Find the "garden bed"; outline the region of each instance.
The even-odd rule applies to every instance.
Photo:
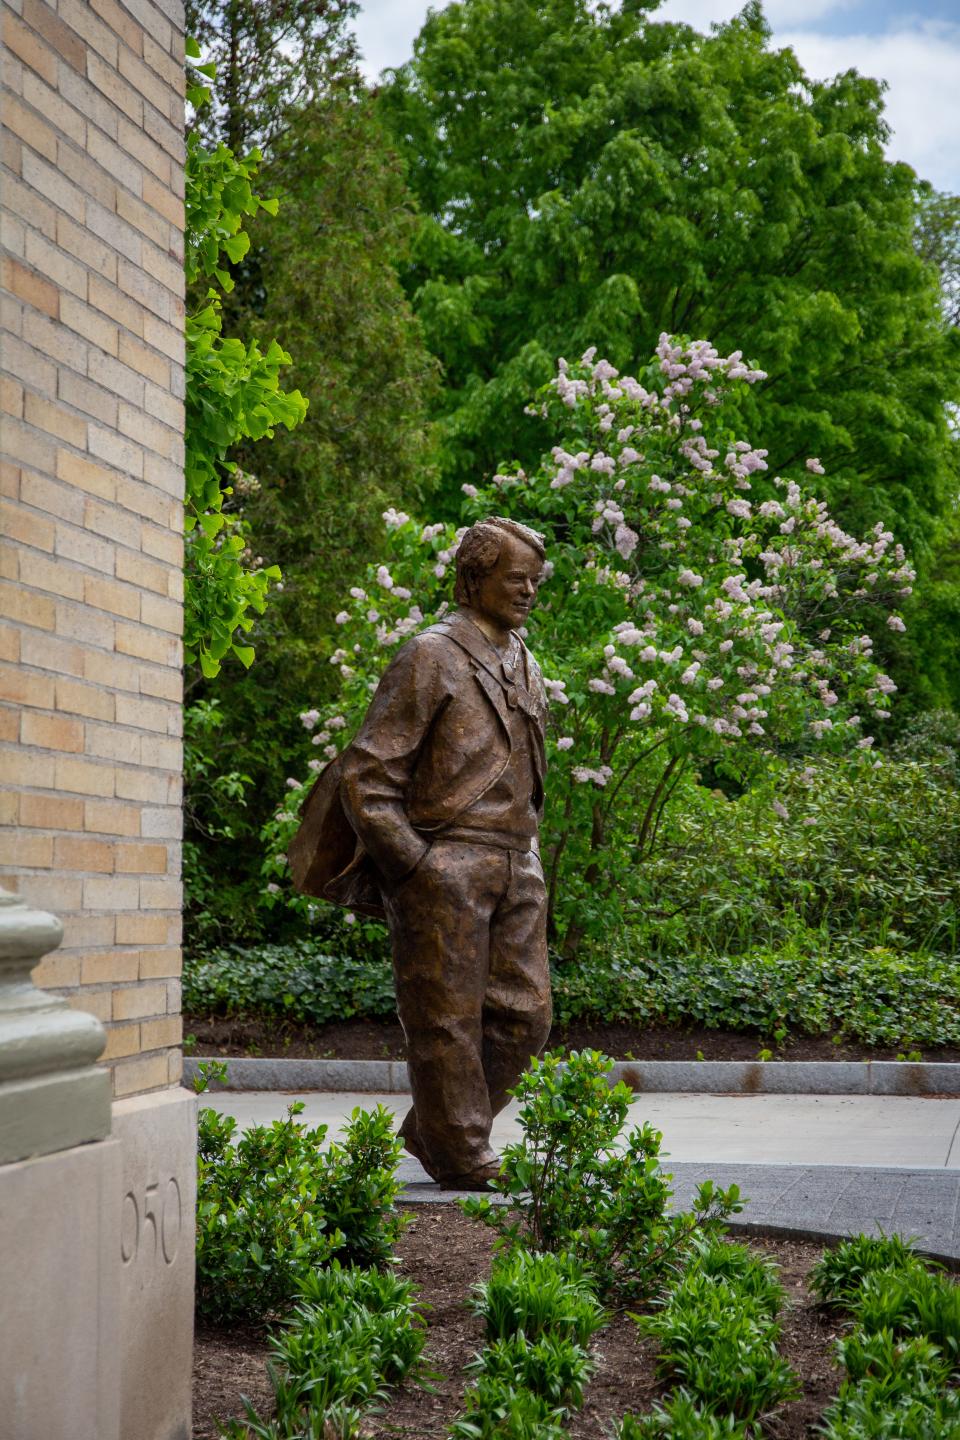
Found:
[[[697,1027],[652,1027],[644,1029],[624,1023],[599,1024],[577,1023],[551,1032],[549,1049],[595,1049],[616,1059],[655,1060],[757,1060],[763,1050],[771,1053],[763,1058],[790,1061],[840,1061],[898,1060],[904,1052],[888,1047],[873,1047],[837,1036],[795,1036],[777,1046],[775,1041],[756,1032],[720,1030]],[[355,1019],[320,1025],[297,1024],[271,1018],[245,1017],[212,1018],[184,1015],[184,1035],[191,1038],[186,1052],[205,1056],[367,1060],[406,1059],[402,1029],[396,1022]],[[911,1050],[910,1059],[960,1063],[960,1046]]]
[[[428,1310],[429,1337],[425,1353],[426,1367],[440,1373],[433,1392],[415,1384],[405,1385],[392,1394],[382,1412],[365,1418],[364,1434],[382,1440],[443,1440],[450,1422],[460,1410],[465,1380],[462,1368],[483,1345],[483,1323],[469,1313],[464,1303],[472,1284],[487,1277],[493,1241],[490,1231],[463,1216],[456,1205],[426,1203],[411,1209],[411,1222],[397,1244],[401,1274],[414,1281]],[[839,1387],[840,1374],[833,1362],[833,1342],[843,1326],[842,1321],[818,1307],[806,1284],[808,1273],[823,1249],[819,1242],[753,1240],[752,1249],[776,1260],[791,1304],[784,1317],[780,1351],[802,1377],[802,1397],[780,1408],[768,1431],[772,1440],[805,1440]],[[196,1334],[193,1440],[216,1440],[218,1422],[243,1413],[241,1394],[250,1397],[262,1415],[268,1415],[272,1392],[266,1376],[267,1345],[263,1332],[246,1326],[226,1330],[201,1326]],[[585,1407],[568,1421],[569,1434],[577,1440],[606,1440],[613,1422],[629,1410],[642,1413],[671,1388],[655,1380],[653,1342],[641,1338],[633,1321],[619,1315],[596,1336],[592,1349],[598,1366],[587,1390]]]

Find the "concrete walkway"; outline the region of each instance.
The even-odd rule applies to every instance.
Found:
[[[960,1259],[960,1100],[887,1096],[711,1095],[658,1093],[639,1096],[630,1107],[629,1124],[650,1120],[664,1134],[664,1165],[673,1175],[677,1204],[686,1204],[699,1181],[710,1178],[725,1186],[735,1182],[750,1201],[740,1220],[746,1227],[830,1237],[854,1233],[898,1232],[914,1238],[926,1249],[945,1258]],[[304,1121],[338,1131],[354,1106],[370,1108],[379,1103],[400,1117],[409,1099],[399,1094],[216,1092],[202,1099],[246,1126],[282,1117],[292,1099],[305,1101]],[[407,1201],[453,1198],[433,1184],[414,1160],[405,1156],[400,1169]],[[493,1142],[498,1149],[520,1137],[514,1103],[494,1123]]]

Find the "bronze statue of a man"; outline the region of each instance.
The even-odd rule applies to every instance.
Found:
[[[492,1122],[531,1057],[539,1053],[549,1033],[551,1009],[545,925],[546,897],[537,836],[543,802],[545,694],[540,670],[515,629],[523,625],[536,598],[546,556],[541,536],[517,522],[492,516],[467,530],[457,551],[456,611],[405,643],[382,678],[357,737],[339,759],[327,785],[329,815],[332,779],[337,779],[337,800],[358,842],[348,865],[313,892],[376,914],[381,901],[391,934],[398,1011],[407,1042],[413,1105],[399,1129],[406,1147],[435,1179],[452,1188],[483,1188],[499,1167],[489,1140]]]

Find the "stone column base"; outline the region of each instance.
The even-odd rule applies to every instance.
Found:
[[[117,1259],[122,1197],[120,1145],[112,1139],[0,1167],[0,1431],[6,1440],[119,1440],[119,1325],[120,1269]]]
[[[179,1087],[116,1102],[113,1107],[113,1135],[120,1145],[123,1177],[117,1188],[120,1219],[115,1239],[120,1287],[120,1440],[191,1440],[191,1414],[196,1180],[196,1096]]]

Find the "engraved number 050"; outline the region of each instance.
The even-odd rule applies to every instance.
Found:
[[[180,1189],[176,1178],[171,1176],[161,1190],[160,1184],[147,1185],[140,1201],[132,1189],[124,1195],[121,1222],[121,1257],[125,1265],[132,1263],[137,1257],[142,1243],[146,1245],[148,1229],[152,1237],[151,1259],[162,1255],[164,1264],[173,1265],[178,1250],[182,1223],[182,1213]]]

